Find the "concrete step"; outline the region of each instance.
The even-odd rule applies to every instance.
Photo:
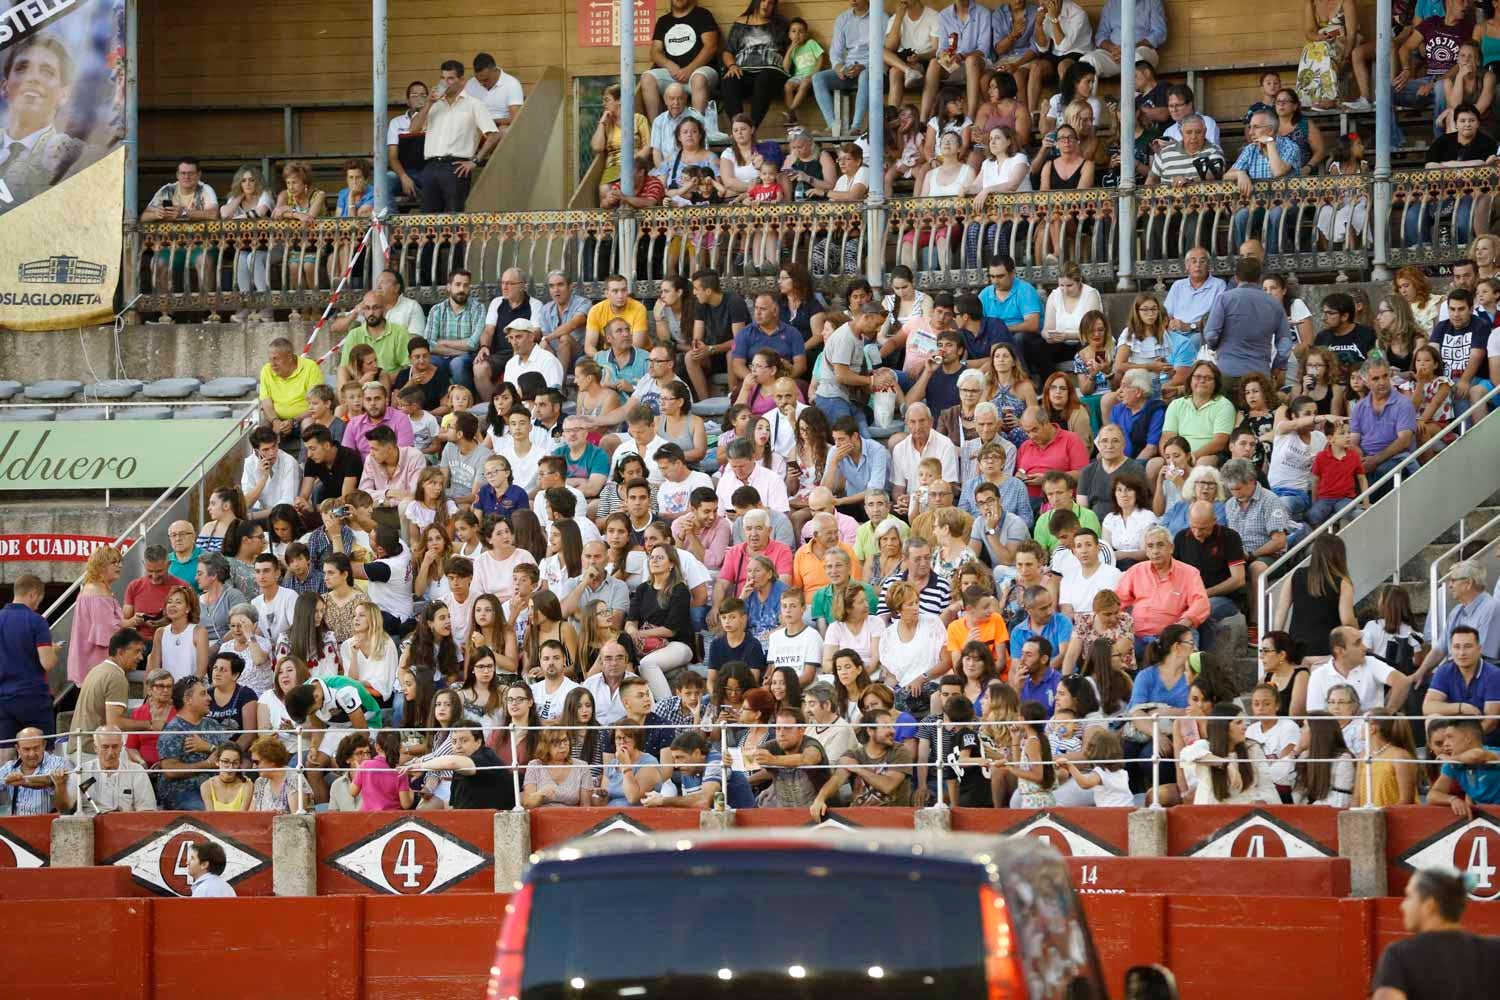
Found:
[[[1465,537],[1469,538],[1489,521],[1500,516],[1500,505],[1493,503],[1494,497],[1484,506],[1477,507],[1464,516]],[[1433,542],[1448,545],[1456,543],[1459,539],[1458,526],[1454,525],[1438,536]],[[1500,534],[1500,527],[1492,528],[1489,534],[1483,537],[1482,541],[1488,541]]]

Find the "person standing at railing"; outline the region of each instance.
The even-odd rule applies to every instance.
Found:
[[[467,200],[473,171],[484,162],[500,139],[500,134],[485,103],[465,94],[464,65],[455,59],[441,63],[441,81],[432,93],[432,99],[412,118],[412,131],[425,131],[423,176],[421,186],[423,213],[461,212]]]
[[[47,621],[37,612],[44,595],[44,585],[39,577],[29,573],[19,576],[13,585],[13,601],[0,610],[0,759],[9,758],[10,750],[6,741],[14,737],[20,729],[35,726],[48,735],[53,732],[55,723],[51,695],[46,674],[58,665],[58,657]]]
[[[1473,818],[1473,805],[1500,805],[1500,766],[1500,755],[1482,744],[1482,723],[1476,718],[1453,718],[1431,722],[1428,730],[1430,739],[1434,740],[1442,752],[1439,758],[1443,763],[1440,777],[1432,785],[1428,794],[1428,804],[1434,806],[1448,805],[1455,815],[1464,821]]]

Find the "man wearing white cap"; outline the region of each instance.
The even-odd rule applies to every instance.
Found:
[[[554,355],[537,345],[540,329],[534,321],[522,317],[510,321],[505,328],[505,334],[513,352],[504,369],[504,381],[516,385],[521,375],[531,371],[543,375],[547,385],[562,387],[564,375],[561,363]]]

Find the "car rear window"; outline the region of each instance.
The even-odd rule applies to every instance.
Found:
[[[842,996],[850,1000],[891,997],[972,997],[986,994],[978,882],[924,876],[920,870],[879,875],[837,875],[815,864],[801,871],[732,873],[708,867],[686,877],[676,870],[668,877],[635,875],[537,883],[527,938],[522,1000],[609,998],[664,1000],[710,997],[798,998]]]

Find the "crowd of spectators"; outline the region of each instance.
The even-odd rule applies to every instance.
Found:
[[[332,328],[343,340],[335,384],[286,340],[273,341],[260,383],[262,413],[237,483],[213,491],[202,524],[174,523],[119,598],[120,553],[100,548],[86,566],[66,662],[79,691],[73,755],[113,776],[88,786],[98,809],[153,800],[166,808],[435,807],[559,803],[789,805],[934,802],[970,804],[1123,803],[1156,789],[1162,801],[1349,801],[1353,767],[1372,751],[1380,801],[1411,801],[1426,778],[1394,761],[1410,751],[1409,727],[1357,718],[1380,707],[1428,716],[1429,755],[1459,762],[1432,783],[1431,802],[1487,801],[1487,785],[1462,769],[1489,752],[1461,746],[1472,715],[1500,711],[1500,641],[1482,568],[1459,567],[1447,633],[1422,639],[1397,588],[1361,631],[1343,543],[1328,531],[1311,540],[1309,564],[1277,582],[1276,621],[1258,622],[1257,581],[1292,544],[1345,509],[1487,391],[1492,379],[1493,248],[1479,241],[1443,296],[1413,267],[1377,303],[1343,290],[1322,297],[1321,329],[1287,280],[1261,273],[1260,247],[1244,245],[1231,284],[1209,274],[1207,252],[1194,248],[1166,296],[1137,294],[1119,330],[1075,267],[1046,295],[996,256],[978,293],[927,295],[899,265],[882,300],[857,278],[830,304],[795,263],[781,268],[777,292],[741,297],[710,270],[663,282],[651,310],[615,275],[597,304],[555,272],[535,299],[530,275],[512,268],[493,302],[474,300],[467,272],[452,274],[446,299],[423,310],[391,270]],[[26,583],[0,618],[0,637],[35,661],[34,672],[5,670],[8,726],[40,746],[53,721],[41,676],[56,660]],[[78,802],[65,781],[42,787],[62,756],[27,750],[10,774],[32,810]],[[1266,681],[1252,692],[1231,681],[1246,623]],[[1295,755],[1348,758],[1348,766],[1298,763]],[[131,673],[144,677],[145,702],[127,697]],[[1152,745],[1170,762],[1151,777]],[[1284,716],[1329,714],[1300,728]]]

